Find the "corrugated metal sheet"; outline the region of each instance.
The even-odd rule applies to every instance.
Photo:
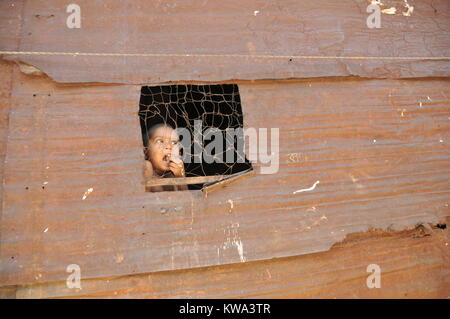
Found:
[[[352,234],[344,243],[334,246],[330,251],[314,254],[254,262],[203,268],[94,279],[82,281],[82,289],[68,289],[64,282],[48,283],[22,286],[15,289],[8,287],[3,289],[5,295],[9,294],[21,298],[215,298],[408,298],[447,298],[449,289],[448,272],[448,245],[448,231],[437,229],[430,236],[422,237],[418,231],[409,231],[397,233],[379,232],[371,232],[367,234]],[[382,273],[381,289],[367,289],[366,282],[368,274],[366,270],[369,263],[380,264]]]
[[[266,175],[257,174],[206,196],[198,191],[170,193],[146,193],[144,189],[143,156],[138,117],[139,86],[61,86],[41,78],[32,79],[17,73],[11,99],[15,109],[10,113],[4,180],[4,203],[2,221],[2,249],[3,262],[2,281],[11,284],[61,280],[66,277],[65,266],[77,262],[84,270],[84,278],[199,267],[298,255],[326,250],[348,233],[375,228],[401,229],[422,222],[436,222],[448,213],[448,149],[443,141],[448,140],[448,102],[449,80],[336,80],[273,82],[240,84],[245,125],[251,127],[280,127],[280,166],[278,174]],[[297,190],[311,187],[316,181],[321,181],[313,191],[293,194]],[[93,191],[85,201],[82,196],[91,187]],[[299,154],[302,160],[292,161],[292,153]]]
[[[20,28],[20,41],[7,41],[2,50],[40,51],[51,52],[134,53],[163,54],[163,56],[142,57],[28,56],[9,56],[10,59],[19,59],[40,69],[59,82],[151,83],[173,81],[220,81],[232,79],[275,79],[335,76],[350,76],[389,78],[435,76],[449,76],[450,63],[441,61],[413,60],[354,60],[324,59],[316,60],[291,58],[287,56],[430,57],[449,56],[450,7],[447,0],[427,0],[414,2],[415,10],[410,17],[400,13],[406,11],[403,0],[385,1],[385,5],[398,7],[397,15],[382,15],[381,28],[369,29],[366,25],[368,0],[302,1],[291,0],[282,2],[262,0],[254,1],[147,1],[143,0],[123,1],[99,1],[81,0],[76,2],[82,9],[82,26],[79,30],[66,28],[66,3],[53,0],[40,1],[16,1],[16,6],[22,6],[22,24]],[[236,57],[236,55],[257,55],[261,58]],[[168,56],[172,54],[190,54],[190,57]],[[6,32],[15,27],[9,25]],[[217,55],[212,57],[194,55]],[[7,7],[12,12],[18,9]]]
[[[383,15],[383,29],[369,30],[365,24],[367,1],[265,2],[188,2],[149,2],[80,1],[84,25],[79,31],[65,28],[65,4],[54,1],[5,1],[1,3],[0,50],[87,52],[148,52],[228,55],[220,57],[151,57],[7,56],[42,70],[50,76],[29,76],[11,63],[0,63],[1,154],[4,158],[0,239],[0,283],[4,296],[30,297],[84,296],[149,297],[201,296],[205,297],[260,296],[286,297],[379,296],[360,283],[368,263],[379,261],[392,271],[403,269],[405,275],[392,275],[391,280],[404,288],[390,288],[388,296],[449,296],[447,229],[423,238],[412,238],[413,232],[397,233],[384,237],[379,234],[326,251],[350,234],[376,228],[397,231],[423,224],[443,222],[448,214],[450,83],[447,78],[449,61],[322,60],[229,57],[236,54],[255,55],[450,56],[448,30],[450,9],[447,1],[420,1],[411,17]],[[148,193],[144,188],[142,141],[138,119],[140,84],[169,82],[204,81],[232,82],[239,84],[245,127],[280,128],[280,171],[274,175],[256,174],[205,196],[202,192]],[[69,292],[62,286],[67,277],[66,266],[75,263],[81,266],[83,281],[89,288]],[[316,266],[325,271],[305,278]],[[338,273],[349,279],[332,284]],[[219,278],[216,286],[204,287],[213,278]],[[287,282],[292,278],[299,278],[291,289]],[[366,244],[374,247],[374,255],[364,249]],[[403,280],[418,275],[417,283]],[[272,283],[272,269],[280,280]],[[307,193],[295,191],[317,186]],[[268,280],[259,287],[248,284]],[[83,200],[84,193],[92,187],[93,191]],[[421,79],[374,79],[380,77]],[[412,266],[425,270],[420,275]]]

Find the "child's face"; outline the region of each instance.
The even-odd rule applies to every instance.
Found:
[[[178,135],[175,130],[168,126],[162,126],[155,129],[149,139],[148,146],[149,155],[149,159],[152,164],[154,170],[159,174],[163,173],[170,170],[169,164],[173,156],[174,157],[180,157],[180,151]]]

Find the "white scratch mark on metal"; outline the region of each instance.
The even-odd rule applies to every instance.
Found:
[[[387,14],[394,14],[396,13],[396,9],[395,7],[391,7],[391,8],[381,10],[382,13]]]
[[[242,241],[240,240],[236,242],[235,243],[235,244],[237,248],[240,258],[241,262],[245,262],[246,260],[244,256],[243,245]]]
[[[226,241],[222,244],[222,249],[228,249],[232,247],[236,248],[241,262],[245,262],[246,260],[244,253],[243,243],[238,233],[239,223],[233,223],[224,230],[225,234],[226,232],[227,237]]]
[[[318,183],[319,185],[320,181],[316,181],[310,188],[302,189],[298,190],[293,192],[293,194],[297,194],[298,193],[310,191],[314,190]]]
[[[234,204],[232,200],[230,199],[226,202],[230,203],[230,207],[229,212],[231,213],[234,207]]]
[[[93,188],[89,188],[84,194],[82,198],[82,200],[85,200],[89,194],[93,192]]]

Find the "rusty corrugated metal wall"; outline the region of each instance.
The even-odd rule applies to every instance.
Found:
[[[389,1],[384,5],[398,7],[397,15],[382,15],[382,29],[367,29],[367,1],[225,1],[79,1],[83,25],[79,30],[66,28],[66,2],[50,1],[1,1],[0,6],[0,51],[119,53],[123,56],[4,54],[0,66],[1,145],[2,167],[0,255],[0,290],[3,297],[446,297],[450,296],[448,228],[442,229],[448,218],[449,181],[450,55],[450,5],[447,0],[408,1],[415,8],[411,16],[403,16],[404,1]],[[246,127],[280,128],[280,172],[270,175],[256,174],[205,196],[201,191],[150,193],[144,191],[142,143],[138,115],[141,85],[168,83],[238,83]],[[68,264],[79,264],[82,272],[82,289],[68,289],[65,284]],[[373,263],[381,265],[383,285],[381,289],[368,289],[366,266]],[[313,191],[294,194],[296,190],[308,188],[319,180]],[[125,56],[130,53],[158,53],[154,56]],[[389,57],[423,57],[414,59],[379,59]],[[85,201],[82,194],[92,187],[93,191]],[[328,56],[328,59],[311,59],[304,56]],[[360,59],[342,59],[338,56],[364,57]]]

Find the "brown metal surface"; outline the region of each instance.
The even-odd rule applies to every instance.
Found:
[[[0,177],[3,182],[4,166],[4,163],[6,155],[6,151],[9,119],[10,106],[10,99],[12,84],[12,74],[13,66],[2,61],[0,61]],[[0,207],[4,206],[3,205],[3,183],[0,183]],[[0,243],[2,239],[2,234],[0,231]],[[0,214],[0,223],[1,221],[1,212]]]
[[[414,230],[395,233],[383,232],[371,232],[363,234],[352,234],[342,243],[336,245],[327,252],[293,257],[230,265],[116,277],[103,278],[81,281],[81,289],[67,289],[65,282],[48,283],[4,288],[0,292],[10,298],[196,298],[449,298],[450,287],[448,265],[450,261],[448,252],[449,228],[445,230],[433,229],[431,236],[422,237]],[[381,289],[369,289],[366,284],[369,274],[366,267],[370,264],[378,264],[381,270]]]
[[[450,6],[448,0],[428,0],[414,1],[414,13],[409,17],[401,13],[406,11],[403,0],[384,1],[385,7],[397,7],[396,15],[381,14],[381,28],[369,29],[366,25],[368,0],[268,1],[264,0],[238,1],[150,1],[144,0],[122,1],[109,0],[101,1],[80,0],[82,24],[80,29],[69,29],[66,25],[66,3],[55,0],[40,1],[4,1],[9,4],[14,2],[14,7],[4,5],[6,17],[13,16],[21,6],[21,24],[12,24],[0,32],[0,37],[8,40],[0,43],[0,50],[97,53],[140,53],[163,54],[159,57],[57,56],[8,56],[8,59],[21,60],[40,69],[58,82],[155,83],[174,81],[221,81],[233,79],[279,79],[353,75],[362,77],[389,78],[444,76],[450,75],[450,61],[402,60],[342,60],[333,58],[324,60],[298,59],[289,56],[424,57],[450,56]],[[19,41],[9,41],[11,29],[20,29]],[[166,56],[172,54],[190,54],[186,57]],[[261,56],[257,58],[236,57],[236,55]],[[195,55],[216,55],[211,57]]]
[[[273,81],[240,84],[245,126],[259,128],[280,127],[280,168],[277,174],[262,175],[256,165],[256,174],[205,197],[201,191],[154,193],[145,192],[143,170],[144,159],[138,117],[139,86],[58,85],[41,77],[33,78],[17,72],[10,99],[14,109],[10,114],[4,177],[4,193],[1,231],[3,239],[1,245],[2,268],[0,278],[5,285],[61,280],[66,277],[66,266],[73,263],[80,265],[86,278],[199,267],[306,254],[326,250],[349,233],[375,228],[403,229],[412,227],[419,222],[437,222],[447,214],[449,157],[447,142],[449,138],[449,80],[359,80]],[[301,189],[310,188],[317,180],[321,182],[313,191],[294,193]]]
[[[394,232],[413,228],[418,224],[443,222],[449,214],[450,128],[450,66],[448,61],[322,60],[229,57],[233,55],[406,56],[449,56],[450,3],[446,0],[418,1],[412,16],[382,15],[382,29],[368,29],[365,23],[367,1],[253,1],[239,2],[199,1],[167,2],[130,1],[76,1],[82,8],[82,29],[67,29],[65,3],[48,1],[0,1],[0,50],[28,51],[216,54],[212,57],[165,57],[6,56],[11,60],[27,62],[29,66],[0,61],[0,195],[2,203],[0,229],[0,296],[7,296],[195,297],[448,297],[448,231],[417,239],[412,232]],[[269,175],[261,174],[260,165],[254,163],[255,173],[208,194],[198,191],[145,193],[144,157],[138,111],[141,83],[187,82],[199,83],[204,81],[231,82],[239,84],[245,128],[280,128],[279,172]],[[381,262],[393,285],[382,291],[367,291],[365,267],[370,263]],[[64,285],[69,263],[81,266],[84,291],[67,291]],[[375,228],[394,231],[390,236],[376,232],[363,240],[331,247],[353,233]],[[402,9],[404,1],[386,2]]]

